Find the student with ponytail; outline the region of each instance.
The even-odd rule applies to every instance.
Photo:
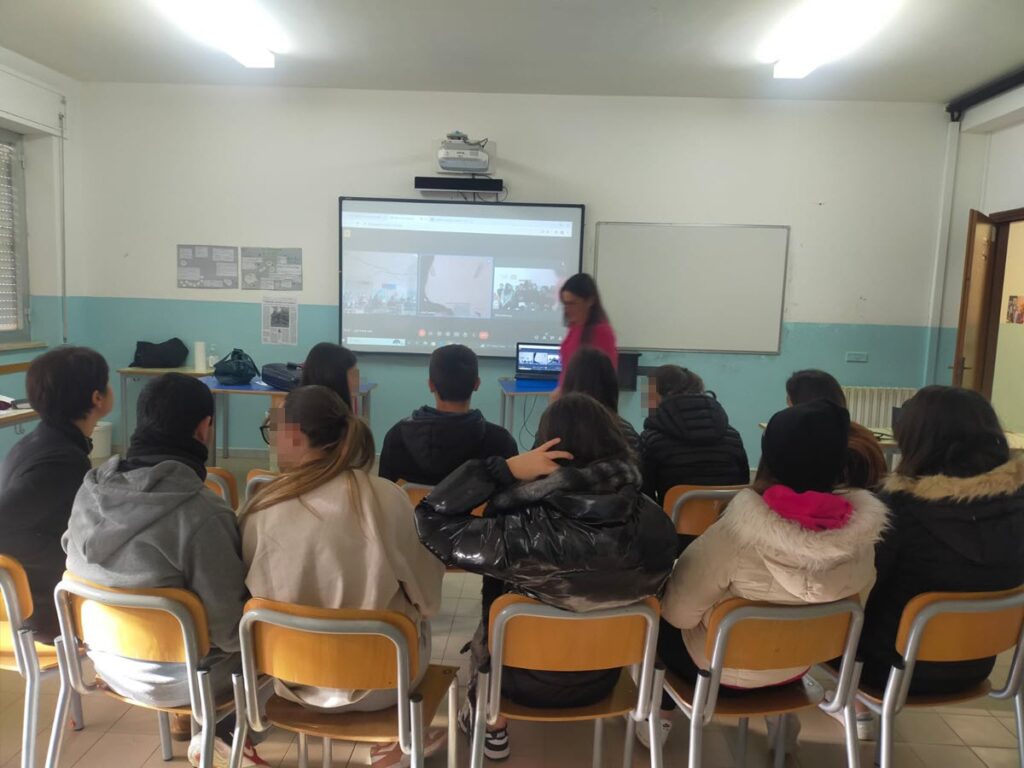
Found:
[[[331,609],[370,609],[399,611],[418,626],[420,668],[415,682],[422,678],[431,657],[430,618],[440,607],[443,566],[419,541],[409,498],[397,485],[369,473],[375,457],[373,437],[367,426],[350,411],[338,394],[324,386],[305,386],[290,392],[273,425],[274,441],[283,474],[262,489],[247,505],[241,519],[243,557],[249,568],[246,584],[254,597]],[[278,695],[318,711],[375,711],[395,705],[396,690],[342,690],[277,684]],[[402,753],[397,744],[375,746],[370,752],[373,766],[401,765]],[[444,732],[439,729],[428,734],[426,749],[430,754],[444,744]]]

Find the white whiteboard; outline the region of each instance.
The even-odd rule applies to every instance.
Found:
[[[595,276],[621,348],[644,350],[779,353],[789,236],[788,226],[691,225],[601,222],[596,225]]]

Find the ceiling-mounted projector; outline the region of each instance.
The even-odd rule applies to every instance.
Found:
[[[441,140],[437,155],[438,170],[442,173],[459,174],[490,174],[494,172],[494,162],[496,158],[496,144],[488,139],[472,140],[462,131],[452,131]]]

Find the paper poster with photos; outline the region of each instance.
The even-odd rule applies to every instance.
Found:
[[[1006,315],[1004,321],[1005,323],[1014,324],[1020,324],[1024,325],[1024,295],[1011,295],[1009,297]]]
[[[297,298],[283,298],[264,296],[261,309],[261,338],[263,344],[274,345],[296,345],[298,340],[298,309]]]

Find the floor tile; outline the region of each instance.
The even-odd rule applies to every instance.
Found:
[[[942,717],[934,712],[920,711],[906,711],[897,716],[895,726],[894,741],[925,745],[943,745],[960,746],[964,743]]]
[[[989,768],[1020,768],[1020,759],[1019,754],[1016,748],[1010,749],[1005,749],[986,747],[973,747],[973,751],[983,762]]]
[[[947,715],[943,713],[942,718],[965,744],[972,747],[983,747],[1012,748],[1016,747],[1016,738],[1006,730],[994,716]]]
[[[985,764],[968,746],[953,746],[932,744],[928,745],[915,744],[912,749],[928,768],[986,768]],[[897,762],[897,766],[903,767]]]
[[[150,736],[125,734],[107,733],[90,749],[84,753],[80,759],[72,764],[62,759],[62,765],[72,765],[76,768],[109,768],[116,766],[123,768],[130,766],[142,766],[159,747],[157,740]]]

